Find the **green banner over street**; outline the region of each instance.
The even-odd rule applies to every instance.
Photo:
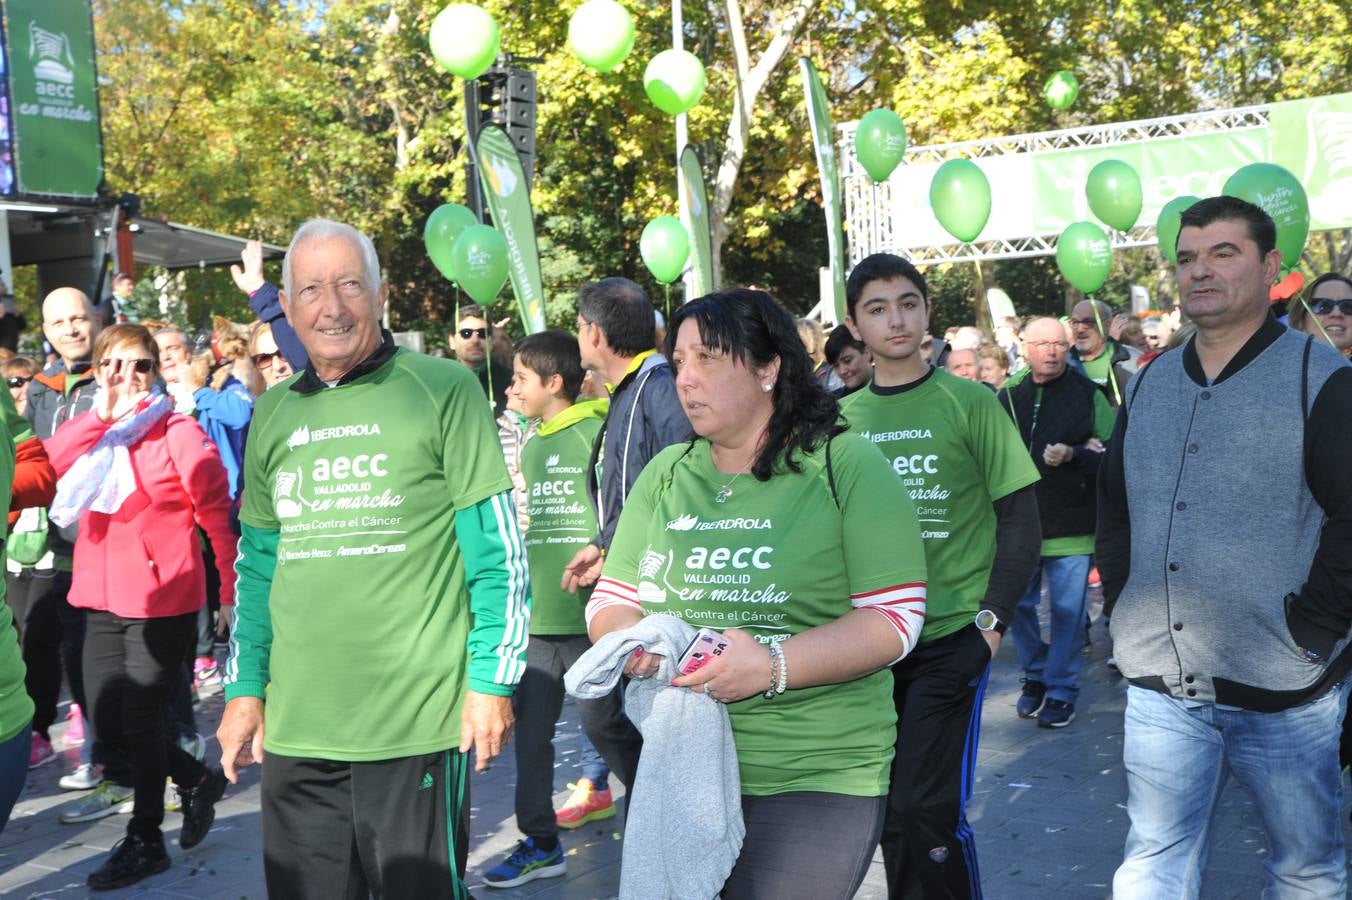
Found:
[[[95,67],[95,49],[90,6],[87,0],[7,0],[5,6],[5,33],[18,195],[94,198],[103,177],[103,159]]]
[[[829,261],[837,321],[843,322],[846,315],[845,290],[846,258],[842,219],[840,184],[829,116],[828,98],[814,65],[808,57],[801,57],[800,61],[809,118],[822,186],[823,206],[827,225]]]
[[[527,183],[520,159],[506,132],[498,126],[488,126],[481,131],[476,144],[477,167],[481,183],[496,228],[505,240],[508,248],[508,271],[525,333],[532,334],[545,330],[545,304],[539,256]]]
[[[687,145],[680,154],[679,167],[681,189],[685,196],[684,213],[684,224],[691,241],[690,258],[695,280],[694,297],[704,296],[714,291],[712,242],[707,193],[699,155],[693,146]]]

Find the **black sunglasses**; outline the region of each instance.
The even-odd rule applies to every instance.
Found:
[[[1326,315],[1332,312],[1336,306],[1344,316],[1352,317],[1352,299],[1317,298],[1312,300],[1311,307],[1313,312],[1318,315]]]
[[[254,354],[251,358],[256,368],[263,370],[271,367],[275,359],[282,355],[280,351],[276,351],[271,353],[264,353]]]
[[[148,358],[126,359],[105,358],[100,361],[100,365],[106,369],[111,368],[118,363],[131,366],[137,373],[144,374],[148,374],[153,370],[154,364],[154,360]]]
[[[458,333],[461,338],[467,340],[476,335],[479,339],[485,339],[490,331],[486,326],[482,328],[463,328],[459,329]]]
[[[33,376],[11,376],[7,378],[7,385],[11,388],[18,388],[23,386],[32,380]]]

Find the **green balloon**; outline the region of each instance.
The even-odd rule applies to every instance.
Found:
[[[669,285],[681,276],[689,256],[689,239],[685,229],[678,219],[670,216],[659,216],[650,221],[645,227],[640,237],[640,253],[646,267],[658,281]]]
[[[568,43],[573,53],[586,65],[603,73],[611,72],[630,54],[635,38],[634,20],[628,10],[615,0],[589,0],[574,12],[569,22]]]
[[[1143,190],[1140,177],[1130,165],[1119,160],[1105,160],[1096,165],[1089,173],[1086,186],[1086,193],[1091,211],[1102,221],[1115,230],[1125,232],[1132,228],[1138,220],[1143,204]]]
[[[1225,183],[1223,194],[1240,198],[1264,209],[1276,225],[1276,246],[1281,253],[1283,267],[1295,268],[1300,259],[1309,232],[1310,216],[1307,195],[1300,181],[1283,167],[1268,163],[1256,163],[1238,169]]]
[[[429,257],[442,275],[449,280],[454,280],[452,264],[452,249],[455,241],[465,228],[479,223],[471,210],[461,204],[442,204],[430,214],[425,224],[423,239]]]
[[[855,152],[861,164],[875,182],[884,182],[901,162],[907,146],[907,138],[903,120],[894,112],[887,109],[877,109],[868,113],[859,121],[855,134]]]
[[[1190,195],[1185,195],[1171,200],[1164,205],[1157,219],[1156,228],[1160,251],[1171,264],[1177,264],[1177,240],[1180,229],[1180,215],[1201,198]]]
[[[467,80],[474,80],[492,65],[498,54],[500,39],[499,28],[493,17],[479,6],[465,3],[457,3],[446,7],[435,17],[429,32],[429,43],[435,60],[444,70]]]
[[[1075,75],[1069,71],[1061,70],[1050,76],[1044,84],[1043,93],[1045,100],[1053,109],[1064,110],[1070,107],[1078,97],[1079,83]]]
[[[649,61],[644,74],[644,88],[651,102],[662,111],[674,116],[685,112],[694,107],[702,97],[707,83],[704,66],[695,55],[684,50],[668,49],[658,54]]]
[[[930,188],[930,204],[939,223],[958,240],[968,242],[974,241],[988,221],[991,209],[991,193],[989,181],[977,164],[967,159],[953,159],[942,164],[933,177]]]
[[[1097,225],[1091,222],[1081,221],[1069,225],[1062,233],[1057,243],[1056,260],[1060,272],[1072,286],[1087,294],[1091,294],[1099,290],[1106,281],[1111,268],[1112,252],[1108,235]]]
[[[450,263],[454,280],[479,304],[486,305],[496,298],[507,280],[508,270],[508,247],[503,237],[491,226],[477,223],[464,228],[452,246]]]

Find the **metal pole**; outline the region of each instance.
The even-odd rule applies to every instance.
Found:
[[[675,142],[676,184],[678,204],[678,216],[684,227],[689,221],[689,210],[680,172],[680,156],[688,141],[687,122],[687,115],[683,113],[675,116]],[[672,49],[683,50],[683,21],[682,0],[672,0]],[[697,289],[693,267],[688,265],[683,277],[683,302],[693,298]],[[694,238],[691,234],[690,239],[693,243]]]

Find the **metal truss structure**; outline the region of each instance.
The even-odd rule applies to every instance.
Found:
[[[1036,234],[1010,239],[947,244],[918,248],[899,248],[893,238],[891,183],[876,184],[861,167],[854,153],[855,122],[838,125],[838,145],[850,261],[852,265],[873,252],[895,252],[906,256],[918,265],[1023,258],[1054,255],[1056,234]],[[1120,145],[1209,133],[1226,132],[1268,127],[1269,106],[1259,105],[1207,112],[979,140],[908,148],[903,164],[937,164],[953,158],[979,159],[1006,155]],[[1108,231],[1114,249],[1150,246],[1156,242],[1154,224],[1141,224],[1127,232]]]

